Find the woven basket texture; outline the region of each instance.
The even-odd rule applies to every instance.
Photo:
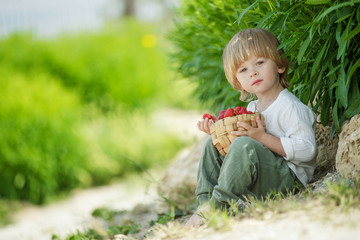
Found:
[[[256,117],[259,117],[265,127],[263,116],[259,113],[252,114],[243,114],[231,117],[227,117],[219,120],[213,124],[210,128],[210,134],[214,145],[220,153],[225,157],[227,153],[231,144],[232,139],[236,138],[236,136],[229,134],[233,131],[240,131],[245,129],[237,126],[237,121],[245,122],[253,127],[257,127]]]

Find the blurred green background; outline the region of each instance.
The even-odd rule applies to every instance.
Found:
[[[121,178],[131,173],[146,171],[152,167],[168,163],[180,149],[190,144],[191,140],[182,138],[166,131],[151,120],[154,112],[164,108],[190,109],[194,107],[194,100],[189,98],[191,87],[172,71],[167,55],[170,47],[164,36],[167,26],[160,22],[142,22],[133,17],[124,17],[120,19],[109,21],[97,31],[79,31],[75,33],[64,33],[48,38],[40,37],[36,34],[25,31],[16,32],[0,38],[0,209],[0,215],[5,215],[9,201],[15,200],[28,201],[34,204],[43,204],[65,195],[73,189],[88,187],[110,183],[115,178]]]

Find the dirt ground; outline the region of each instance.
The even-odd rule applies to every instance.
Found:
[[[360,239],[360,210],[346,212],[334,212],[330,214],[322,212],[321,209],[314,208],[314,211],[294,211],[275,216],[269,215],[264,219],[244,219],[231,223],[231,230],[215,231],[211,228],[187,229],[182,226],[173,225],[162,227],[156,231],[154,236],[148,239],[157,240],[183,240],[187,239],[198,240],[212,240],[227,239],[266,240],[301,240],[305,239],[314,240],[353,240]]]
[[[139,183],[135,186],[127,183],[119,184],[101,187],[75,192],[66,200],[57,202],[46,206],[28,206],[18,212],[15,212],[13,216],[14,223],[0,229],[0,240],[50,240],[53,233],[63,238],[71,233],[75,233],[77,229],[82,230],[91,227],[95,219],[91,217],[92,210],[102,207],[106,207],[110,209],[127,210],[131,210],[136,204],[143,203],[148,203],[152,202],[155,195],[155,191],[147,190],[144,184]]]

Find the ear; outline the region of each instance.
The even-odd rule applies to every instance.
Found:
[[[286,68],[287,67],[278,67],[278,73],[281,74],[285,72]]]

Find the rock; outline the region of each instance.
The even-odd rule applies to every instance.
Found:
[[[168,203],[175,205],[183,210],[187,211],[195,205],[195,191],[197,184],[197,171],[202,149],[205,142],[208,137],[206,137],[197,142],[196,145],[182,152],[176,159],[174,163],[170,165],[160,183],[158,189],[159,194],[162,198],[166,198]],[[158,212],[165,212],[168,210],[158,210]]]
[[[347,121],[343,124],[342,129],[339,135],[339,141],[338,148],[336,156],[336,168],[339,173],[342,177],[349,178],[360,178],[360,114],[353,116],[350,121]]]
[[[308,185],[309,188],[312,189],[313,193],[324,193],[328,191],[328,186],[329,184],[332,185],[336,183],[340,183],[341,179],[342,179],[338,172],[334,171],[335,172],[330,172],[326,174],[327,175],[318,180]]]
[[[336,154],[338,146],[338,136],[336,133],[332,139],[330,135],[331,131],[331,126],[322,126],[321,124],[317,124],[315,133],[317,146],[318,146],[318,155],[316,160],[317,166],[314,173],[313,182],[318,180],[323,177],[329,172],[335,171],[335,164]]]

